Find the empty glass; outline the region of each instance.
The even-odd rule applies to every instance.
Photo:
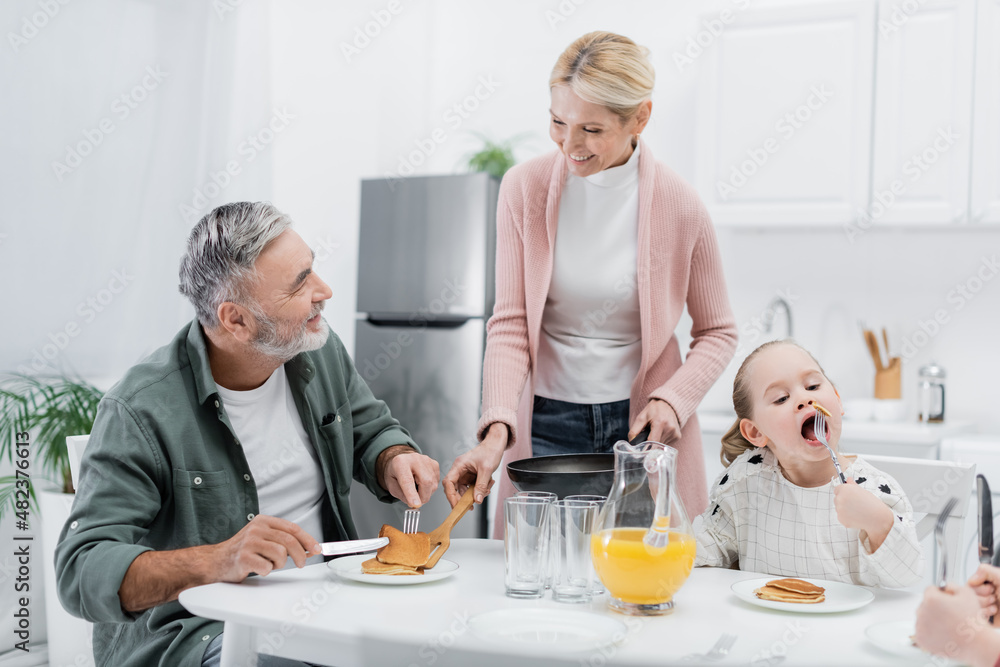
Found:
[[[579,495],[570,495],[563,498],[566,500],[577,500],[597,503],[598,507],[597,511],[598,515],[608,497],[601,495],[581,494]],[[592,571],[591,574],[591,592],[593,596],[601,595],[607,591],[597,574],[594,568],[593,560],[591,557],[590,562]],[[597,517],[595,515],[595,522]]]
[[[519,598],[541,598],[544,594],[548,568],[549,510],[551,502],[548,498],[528,497],[515,495],[504,500],[505,589],[508,596]]]
[[[550,513],[552,542],[551,542],[553,570],[551,584],[554,600],[562,602],[581,603],[590,601],[592,594],[592,577],[593,569],[591,553],[591,535],[596,515],[599,510],[597,502],[565,499],[551,503]]]

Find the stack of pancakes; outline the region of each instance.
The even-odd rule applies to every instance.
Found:
[[[784,578],[770,581],[764,586],[755,590],[755,595],[761,599],[780,602],[808,604],[819,603],[825,601],[825,589],[803,580],[795,578]]]
[[[369,574],[394,575],[423,575],[424,567],[430,555],[430,542],[428,534],[424,532],[406,534],[388,525],[383,525],[379,533],[379,537],[388,537],[390,541],[388,545],[378,550],[375,558],[362,562],[362,572]]]

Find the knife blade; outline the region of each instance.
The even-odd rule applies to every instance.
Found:
[[[375,551],[380,548],[386,546],[389,542],[389,537],[381,537],[368,539],[321,543],[321,547],[322,555],[329,556]]]
[[[979,562],[992,564],[994,552],[992,498],[987,479],[981,474],[977,474],[977,497],[979,528]]]

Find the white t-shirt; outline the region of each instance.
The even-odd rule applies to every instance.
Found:
[[[638,225],[638,146],[626,163],[586,177],[568,175],[560,203],[552,276],[542,319],[535,383],[535,394],[553,399],[588,404],[613,402],[629,398],[632,384],[641,364],[641,337],[639,303],[636,278]]]
[[[323,541],[321,514],[322,501],[326,492],[322,469],[317,455],[302,424],[282,365],[258,388],[247,391],[235,391],[218,386],[225,410],[244,451],[257,490],[260,513],[285,519],[297,524],[319,542]],[[323,556],[314,556],[308,562],[321,562]]]

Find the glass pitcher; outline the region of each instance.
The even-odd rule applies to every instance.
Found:
[[[592,557],[597,574],[610,594],[612,608],[628,615],[661,615],[673,609],[673,597],[689,576],[695,559],[696,545],[690,521],[675,489],[677,449],[650,440],[635,446],[620,440],[614,445],[615,469],[612,490],[597,519],[591,540]]]

